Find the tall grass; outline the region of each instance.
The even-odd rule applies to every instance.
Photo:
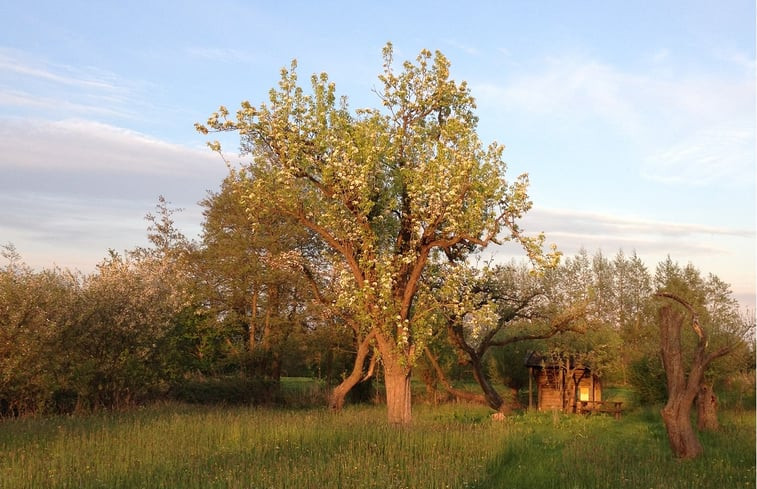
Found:
[[[491,421],[483,408],[460,405],[416,408],[414,425],[406,430],[388,427],[382,407],[352,407],[337,416],[321,410],[284,410],[167,405],[130,412],[32,420],[7,420],[0,423],[0,488],[317,488],[368,487],[407,488],[522,487],[526,488],[687,487],[754,487],[755,455],[754,412],[723,418],[723,432],[701,437],[707,453],[698,461],[679,463],[671,458],[663,427],[654,414],[640,413],[618,421],[605,417],[581,417],[546,414],[515,415],[502,422]]]

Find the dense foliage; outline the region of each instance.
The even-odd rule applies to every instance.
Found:
[[[90,276],[59,269],[32,271],[9,245],[3,253],[6,263],[0,270],[0,409],[4,415],[62,412],[121,406],[169,396],[193,402],[273,402],[280,374],[321,378],[325,386],[337,384],[350,369],[356,346],[351,330],[334,318],[322,318],[309,302],[297,302],[297,294],[307,294],[307,281],[298,282],[292,274],[286,283],[289,305],[282,298],[277,317],[268,305],[268,292],[261,286],[253,319],[249,294],[238,299],[234,285],[211,288],[210,283],[225,284],[235,278],[272,284],[269,270],[245,272],[237,264],[224,271],[210,258],[214,244],[205,241],[191,245],[179,238],[164,248],[140,249],[122,255],[111,253]],[[665,399],[665,377],[660,357],[653,291],[671,289],[685,296],[701,310],[702,323],[708,330],[714,348],[736,341],[738,348],[709,367],[706,380],[721,394],[724,406],[748,405],[754,398],[754,349],[745,333],[753,322],[742,314],[725,283],[713,276],[704,277],[693,265],[681,266],[668,260],[660,264],[653,276],[634,255],[617,254],[612,260],[583,252],[538,278],[517,265],[493,267],[495,282],[514,299],[526,289],[526,296],[537,298],[515,315],[492,309],[476,310],[469,298],[455,306],[474,310],[460,326],[462,341],[479,348],[484,338],[489,344],[476,359],[481,372],[511,407],[517,406],[517,391],[528,385],[523,360],[529,351],[578,357],[602,375],[604,383],[633,386],[639,404],[657,403]],[[417,378],[426,382],[431,398],[436,399],[440,373],[450,384],[469,384],[475,373],[470,359],[448,339],[449,314],[438,314],[436,331],[429,345],[440,372],[423,360],[416,370]],[[570,327],[540,340],[531,338],[549,330],[549,324],[577,303],[585,305]],[[607,280],[600,290],[599,270]],[[251,337],[250,323],[260,322]],[[239,263],[250,263],[250,258],[239,257]],[[227,227],[230,241],[236,229]],[[163,203],[163,218],[170,216]],[[692,346],[694,338],[683,338]],[[161,220],[153,218],[151,228]],[[226,245],[230,257],[234,248]]]
[[[133,254],[127,257],[113,253],[98,266],[97,273],[86,276],[58,269],[35,272],[12,256],[9,264],[0,270],[0,408],[3,414],[18,414],[120,406],[148,398],[181,376],[189,363],[185,329],[192,324],[192,315],[188,311],[179,273],[166,261],[153,256]]]

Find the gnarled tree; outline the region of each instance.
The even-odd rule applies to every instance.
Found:
[[[691,423],[691,411],[694,400],[700,392],[706,369],[712,361],[727,354],[735,348],[738,342],[723,346],[713,351],[709,351],[708,336],[706,329],[700,324],[699,316],[691,304],[676,294],[665,292],[658,292],[657,297],[670,299],[682,306],[691,317],[691,326],[697,337],[697,344],[687,373],[684,363],[681,333],[687,315],[668,304],[661,307],[658,314],[660,327],[661,353],[667,379],[668,399],[661,412],[673,453],[677,458],[688,459],[698,457],[703,450]]]
[[[374,345],[381,357],[385,378],[389,423],[406,424],[411,421],[410,376],[413,365],[422,353],[430,330],[416,298],[424,271],[438,249],[460,256],[502,238],[520,241],[532,256],[541,253],[541,238],[523,238],[516,222],[532,206],[527,195],[527,178],[524,174],[512,183],[506,181],[501,145],[493,143],[484,149],[476,133],[475,103],[466,84],[449,79],[449,61],[440,53],[421,52],[414,63],[405,61],[402,73],[394,73],[391,44],[383,50],[385,64],[378,93],[382,108],[350,111],[345,98],[337,99],[334,86],[325,74],[311,77],[312,91],[308,94],[297,84],[296,63],[282,73],[278,89],[271,90],[269,103],[256,107],[244,101],[233,119],[224,106],[203,125],[198,125],[198,131],[235,131],[240,134],[243,152],[252,156],[252,162],[242,169],[241,195],[249,209],[264,209],[285,215],[318,236],[331,252],[331,266],[340,275],[339,294],[335,306],[348,313],[359,329],[359,346]],[[214,142],[211,147],[220,151],[220,143]]]

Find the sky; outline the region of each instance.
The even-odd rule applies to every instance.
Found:
[[[503,143],[510,177],[528,172],[533,209],[522,222],[525,231],[541,232],[569,257],[579,251],[636,254],[653,270],[667,256],[684,266],[689,263],[728,282],[744,307],[755,307],[755,2],[751,0],[560,1],[504,0],[494,2],[400,1],[365,2],[311,1],[124,1],[33,1],[0,3],[0,244],[13,244],[26,263],[37,268],[57,266],[89,272],[112,250],[121,251],[146,244],[146,213],[154,211],[160,195],[180,209],[176,224],[192,239],[201,233],[202,209],[197,203],[219,187],[228,167],[204,145],[208,138],[193,129],[222,104],[233,110],[245,99],[258,106],[278,80],[280,70],[296,58],[301,81],[325,71],[353,108],[376,107],[382,47],[391,40],[397,61],[414,59],[421,49],[439,50],[450,60],[453,79],[467,82],[477,102],[481,140]],[[505,247],[488,251],[503,258],[513,251]],[[229,139],[224,146],[233,154],[239,140]]]

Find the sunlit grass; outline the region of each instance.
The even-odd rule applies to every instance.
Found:
[[[486,419],[485,411],[456,416],[454,411],[438,412],[433,416],[421,415],[413,429],[398,429],[387,426],[382,408],[350,408],[339,416],[320,410],[279,411],[263,409],[170,407],[120,415],[102,415],[83,418],[61,418],[39,421],[7,421],[2,425],[0,473],[0,486],[18,488],[60,487],[83,488],[106,487],[226,488],[261,487],[463,487],[466,480],[475,480],[499,448],[498,438],[488,436],[492,426],[470,420]]]
[[[672,460],[662,425],[652,413],[635,414],[618,421],[608,417],[584,417],[543,414],[515,415],[502,422],[492,422],[484,408],[461,405],[416,408],[413,428],[400,429],[387,426],[383,407],[352,407],[337,416],[322,410],[283,410],[244,408],[208,408],[171,405],[121,413],[29,420],[7,420],[0,423],[0,488],[324,488],[361,487],[418,488],[473,487],[581,488],[634,487],[654,488],[727,487],[754,487],[755,456],[754,413],[724,416],[722,432],[704,435],[705,457],[697,461],[682,463]]]

